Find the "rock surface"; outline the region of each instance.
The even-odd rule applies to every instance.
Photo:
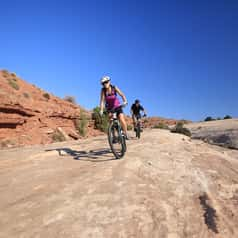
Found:
[[[7,146],[32,145],[33,144],[45,144],[53,142],[53,134],[57,128],[61,128],[72,140],[81,136],[77,134],[77,129],[75,125],[75,120],[79,120],[81,108],[73,103],[63,100],[32,85],[21,79],[14,74],[2,69],[0,72],[0,147]],[[88,128],[88,136],[97,135],[101,133],[94,129],[94,123],[90,122]],[[86,116],[90,120],[92,115],[89,112],[85,111]]]
[[[192,134],[192,138],[197,139],[201,139],[209,143],[235,149],[238,149],[238,119],[229,119],[225,120],[220,120],[208,122],[194,123],[185,125],[185,127],[189,129],[190,130]]]
[[[124,158],[120,160],[114,160],[112,155],[108,149],[107,138],[103,136],[72,142],[65,142],[41,147],[37,146],[21,149],[2,150],[0,156],[0,237],[30,237],[85,238],[89,237],[106,238],[127,238],[131,237],[162,238],[234,238],[238,237],[238,151],[207,144],[198,140],[192,140],[185,136],[171,133],[165,130],[146,130],[142,135],[141,141],[133,139],[128,142],[128,150]]]

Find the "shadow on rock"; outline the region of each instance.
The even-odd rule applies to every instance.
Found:
[[[73,150],[69,148],[57,148],[52,150],[56,150],[59,154],[61,156],[67,156],[69,155],[73,157],[73,159],[83,161],[100,162],[112,160],[116,160],[115,159],[114,157],[111,157],[111,150],[107,149],[101,149],[86,151],[81,151]],[[53,151],[51,150],[45,150],[48,151]],[[107,157],[107,159],[104,158]]]

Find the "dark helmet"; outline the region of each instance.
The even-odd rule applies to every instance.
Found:
[[[140,103],[140,100],[136,99],[135,101],[135,105],[136,104]]]

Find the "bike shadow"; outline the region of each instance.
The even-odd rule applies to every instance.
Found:
[[[101,149],[85,151],[83,150],[81,151],[73,150],[69,148],[57,148],[53,150],[56,150],[59,154],[59,156],[70,156],[75,160],[83,161],[98,162],[103,162],[112,160],[116,160],[116,158],[112,156],[112,153],[110,149]],[[46,150],[49,151],[51,150]],[[106,156],[106,160],[105,158]]]

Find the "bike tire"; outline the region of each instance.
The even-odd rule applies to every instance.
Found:
[[[136,128],[136,136],[139,140],[140,139],[141,133],[141,129],[139,123]]]
[[[114,125],[114,123],[112,123],[109,125],[108,132],[108,141],[112,152],[116,158],[117,159],[119,159],[123,157],[126,151],[126,144],[125,137],[121,134],[120,127]],[[118,135],[118,141],[115,143],[113,143],[113,130],[115,130]],[[117,151],[114,145],[116,144],[120,144],[120,149],[121,150]]]
[[[138,139],[140,139],[141,135],[141,129],[142,128],[138,127]]]

